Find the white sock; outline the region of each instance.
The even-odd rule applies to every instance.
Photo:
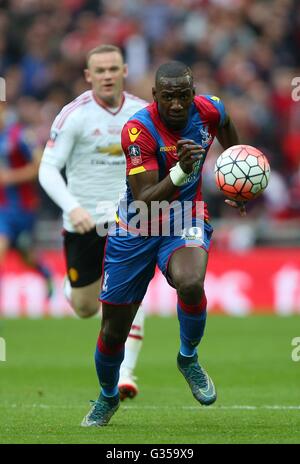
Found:
[[[123,362],[121,366],[121,374],[126,372],[127,373],[132,374],[136,366],[140,350],[142,346],[144,334],[144,310],[140,307],[138,311],[132,324],[131,329],[125,344],[125,356]]]

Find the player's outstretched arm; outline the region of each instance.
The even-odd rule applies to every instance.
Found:
[[[239,145],[239,138],[235,127],[228,115],[223,126],[219,128],[217,134],[217,138],[219,142],[225,150],[230,147],[234,145]],[[233,200],[226,199],[224,202],[230,206],[238,209],[241,216],[245,216],[246,214],[245,202],[237,202]]]
[[[235,127],[232,121],[228,115],[227,115],[224,123],[223,126],[219,127],[216,136],[219,142],[224,149],[225,150],[230,147],[234,145],[238,145],[240,143],[236,128]]]
[[[33,181],[37,178],[38,172],[38,164],[36,161],[32,161],[25,166],[24,167],[9,169],[4,168],[0,168],[0,185],[7,187],[9,186],[18,185],[28,182]]]
[[[40,149],[30,147],[26,142],[22,141],[23,142],[20,146],[21,149],[26,149],[25,154],[27,160],[27,152],[31,153],[30,154],[30,158],[25,165],[20,167],[6,168],[0,168],[0,185],[6,187],[18,185],[25,183],[34,181],[37,179],[40,161]]]

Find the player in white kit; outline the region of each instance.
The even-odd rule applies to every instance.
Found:
[[[102,45],[88,52],[85,74],[86,81],[91,85],[91,90],[85,92],[69,104],[65,106],[55,119],[51,129],[50,136],[44,151],[39,171],[39,179],[43,188],[52,199],[63,211],[64,243],[67,271],[67,277],[65,281],[65,294],[77,315],[83,318],[91,317],[99,311],[98,297],[102,272],[102,263],[106,238],[102,232],[109,222],[114,222],[115,208],[107,205],[117,205],[120,194],[125,189],[125,158],[121,146],[121,131],[123,126],[135,112],[147,105],[146,102],[124,91],[124,81],[128,71],[120,49],[112,45]],[[119,385],[121,399],[134,397],[138,391],[133,373],[143,339],[144,316],[141,307],[134,321],[125,348],[125,357],[121,371]],[[67,185],[60,172],[65,167]]]

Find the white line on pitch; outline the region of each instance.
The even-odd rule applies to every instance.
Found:
[[[207,407],[195,406],[157,406],[151,405],[137,406],[128,406],[124,405],[121,409],[136,410],[154,410],[171,409],[173,408],[185,410],[198,410],[200,409],[204,411],[215,410],[263,410],[261,409],[270,410],[300,410],[300,405],[263,405],[259,406],[251,405],[245,405],[211,406]],[[46,409],[82,409],[85,405],[51,405],[32,403],[34,404],[17,404],[0,404],[0,408],[18,408],[22,409],[24,408],[29,409],[33,408]]]

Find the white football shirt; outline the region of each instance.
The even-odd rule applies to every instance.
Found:
[[[109,219],[114,221],[114,212],[121,193],[125,190],[126,168],[126,161],[121,146],[121,132],[122,128],[129,118],[136,112],[147,105],[148,103],[126,92],[123,93],[122,103],[119,108],[106,108],[92,91],[86,91],[72,102],[64,107],[55,119],[51,128],[50,137],[43,154],[42,162],[54,165],[60,170],[66,167],[66,174],[68,190],[81,206],[89,212],[97,224]],[[63,223],[65,230],[74,231],[66,212],[63,212]],[[107,212],[107,207],[113,203],[115,207]]]

